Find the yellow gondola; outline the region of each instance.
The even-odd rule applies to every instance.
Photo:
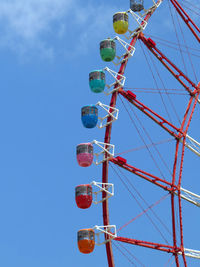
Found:
[[[114,29],[117,34],[125,34],[127,32],[129,24],[128,19],[128,14],[125,12],[118,12],[113,15],[113,25]]]

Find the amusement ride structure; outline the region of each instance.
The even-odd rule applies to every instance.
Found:
[[[88,143],[82,143],[77,146],[77,162],[82,167],[88,167],[93,163],[97,165],[102,165],[102,181],[93,181],[89,184],[78,185],[75,190],[77,206],[81,209],[88,209],[92,203],[102,203],[103,213],[103,225],[87,229],[78,230],[78,247],[81,253],[90,254],[96,245],[105,245],[106,249],[108,265],[110,267],[119,266],[114,261],[113,246],[115,242],[122,244],[128,244],[156,250],[167,253],[171,256],[170,260],[176,266],[188,266],[187,257],[200,259],[200,251],[185,247],[184,240],[182,201],[186,201],[200,208],[200,196],[182,187],[183,167],[185,151],[189,150],[194,153],[196,157],[200,156],[200,143],[188,134],[188,130],[191,124],[196,108],[199,104],[200,85],[192,63],[190,49],[187,44],[181,45],[178,31],[182,34],[181,22],[195,45],[200,43],[200,30],[195,23],[195,18],[185,11],[194,9],[199,16],[200,8],[190,5],[190,0],[152,0],[152,6],[146,10],[144,0],[130,0],[130,10],[123,12],[116,12],[113,17],[113,26],[116,33],[123,37],[108,38],[100,42],[100,55],[103,61],[112,62],[119,67],[118,73],[108,67],[90,72],[89,77],[89,85],[92,92],[97,93],[103,92],[111,97],[109,106],[100,102],[94,105],[88,105],[81,108],[81,117],[84,127],[89,128],[99,127],[105,129],[104,143],[96,140]],[[120,176],[121,170],[135,175],[152,184],[167,194],[170,207],[171,242],[159,243],[126,237],[119,236],[119,230],[130,224],[137,218],[151,211],[155,214],[153,208],[167,197],[162,198],[146,208],[141,207],[143,212],[118,229],[116,225],[110,224],[109,211],[109,199],[114,196],[114,185],[109,181],[110,169],[117,166],[118,173],[114,170],[115,174]],[[147,130],[141,126],[151,143],[147,144],[142,135],[140,135],[143,144],[158,171],[158,175],[137,167],[119,154],[115,155],[115,147],[111,142],[112,124],[119,118],[119,110],[116,103],[119,97],[130,118],[130,112],[134,113],[133,125],[138,118],[134,110],[143,114],[148,120],[154,124],[155,130],[158,128],[170,137],[174,144],[168,145],[164,153],[166,155],[169,148],[173,151],[170,163],[165,161],[157,148],[158,144],[152,142]],[[138,99],[137,88],[128,88],[124,85],[126,81],[125,72],[128,61],[134,56],[137,40],[150,58],[158,61],[160,65],[170,76],[181,89],[166,89],[159,74],[156,75],[163,85],[163,90],[157,86],[155,91],[151,88],[150,93],[158,93],[161,100],[161,108],[158,113]],[[146,36],[145,30],[151,17],[163,2],[167,2],[175,26],[174,31],[178,41],[177,51],[182,55],[187,54],[188,59],[183,60],[183,69],[179,67],[179,61],[165,54],[159,46],[159,40],[155,41],[153,37]],[[170,94],[184,95],[182,114],[180,114],[179,107],[173,105]],[[161,161],[169,171],[168,176],[163,175],[162,168],[150,150],[153,146]],[[190,73],[185,70],[184,66],[190,63],[190,68],[194,73],[194,77],[190,78]],[[168,113],[168,105],[173,110],[177,117],[177,121]],[[131,254],[126,248],[118,246],[122,254]],[[125,52],[120,55],[116,54],[119,45]],[[125,186],[129,192],[132,185],[129,181]],[[132,22],[137,25],[134,30],[129,28]],[[165,105],[164,96],[168,99],[169,104]],[[125,175],[121,178],[123,185],[126,179]],[[146,266],[138,261],[138,266]],[[147,60],[151,70],[154,63],[149,64]],[[164,109],[167,116],[161,114]],[[136,131],[140,134],[139,130],[136,125]],[[131,256],[137,261],[136,255]],[[147,93],[148,89],[142,88]],[[136,264],[129,260],[135,267]],[[154,228],[159,228],[154,224]],[[149,266],[158,266],[154,264]]]

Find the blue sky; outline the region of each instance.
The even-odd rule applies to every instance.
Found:
[[[79,253],[76,243],[77,229],[102,225],[102,215],[101,206],[94,206],[86,211],[78,210],[74,200],[74,189],[76,185],[101,180],[101,166],[92,166],[88,168],[82,168],[77,165],[75,152],[77,144],[94,140],[104,141],[104,130],[83,128],[80,118],[80,110],[83,105],[101,102],[108,104],[110,96],[93,94],[88,88],[88,74],[92,70],[106,67],[99,57],[99,42],[103,39],[116,36],[112,27],[112,15],[117,11],[128,10],[130,1],[118,0],[87,1],[76,0],[12,0],[1,0],[0,7],[0,63],[1,67],[0,118],[1,129],[0,134],[0,215],[0,267],[58,267],[71,266],[98,267],[107,266],[104,246],[96,247],[92,255],[83,255]],[[111,223],[119,228],[140,213],[141,209],[127,193],[126,189],[111,169],[110,174],[111,180],[115,185],[115,197],[110,200],[110,209]],[[116,153],[144,146],[132,124],[120,100],[117,105],[120,111],[119,119],[113,126],[112,143],[116,145]],[[155,88],[155,84],[141,48],[137,43],[135,55],[128,64],[126,72],[126,86],[131,88],[136,87]],[[184,202],[183,208],[185,247],[199,250],[199,213],[198,208]],[[168,40],[177,42],[170,16],[166,16],[167,5],[166,1],[148,24],[146,33]],[[145,128],[155,142],[171,139],[159,148],[168,166],[172,167],[174,148],[174,139],[137,111],[134,117],[139,116]],[[142,216],[119,235],[155,242],[164,242],[145,216]],[[183,186],[199,194],[198,157],[187,150],[183,178]],[[171,256],[141,248],[126,246],[147,267],[164,266]],[[134,185],[150,206],[164,196],[165,192],[123,171],[125,175],[134,179]],[[135,166],[158,175],[159,173],[145,149],[136,150],[123,155]],[[139,100],[166,117],[166,113],[160,98],[154,94],[138,93]],[[169,196],[154,210],[170,229],[170,215]],[[155,61],[166,87],[182,89],[180,85]],[[181,119],[188,100],[186,95],[175,95],[172,101]],[[134,266],[114,247],[116,267]],[[198,123],[199,105],[191,125],[191,136],[200,141]],[[163,46],[164,51],[182,67],[181,56],[175,51]],[[187,30],[183,30],[189,45],[198,49],[194,39]],[[192,80],[196,81],[187,57],[185,63]],[[198,58],[194,57],[193,62],[199,78]],[[200,266],[198,260],[193,260],[188,263],[192,267]],[[174,124],[178,123],[173,111],[169,108]],[[165,176],[167,172],[160,161],[159,164]],[[110,69],[119,70],[111,63],[107,63]],[[193,19],[198,23],[199,17],[192,13]],[[150,0],[146,0],[146,7],[150,6]],[[133,259],[135,266],[142,265]],[[158,80],[158,87],[162,86],[162,82]],[[126,104],[127,108],[131,110],[130,106]],[[149,140],[145,136],[147,145]],[[144,135],[143,129],[138,126]],[[194,52],[199,55],[199,51]]]

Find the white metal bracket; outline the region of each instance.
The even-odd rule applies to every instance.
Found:
[[[186,135],[186,139],[187,137],[186,141],[185,146],[188,148],[197,155],[200,156],[200,143],[188,135]],[[184,142],[182,141],[184,140],[180,139],[181,142]]]
[[[154,0],[152,0],[153,4],[153,6],[148,9],[143,10],[145,11],[143,15],[141,16],[145,17],[145,16],[159,7],[163,1],[164,0],[160,0],[159,3],[157,0],[157,2]]]
[[[195,250],[184,248],[184,250],[185,256],[193,258],[200,259],[200,251],[196,250]],[[180,254],[182,254],[182,252],[177,253]]]
[[[132,46],[120,38],[118,37],[120,36],[115,36],[117,37],[113,38],[113,40],[117,40],[123,47],[126,51],[122,56],[117,56],[116,54],[117,62],[113,61],[114,65],[117,66],[122,63],[124,62],[134,55],[136,48]],[[126,59],[123,58],[126,56]]]
[[[148,23],[146,23],[148,22],[144,20],[146,19],[144,19],[138,15],[138,14],[134,12],[130,9],[126,12],[130,13],[141,29],[144,30],[146,27]]]
[[[107,67],[106,66],[103,70],[107,71],[115,80],[116,81],[111,84],[110,85],[106,84],[107,90],[105,92],[106,95],[108,95],[114,92],[115,91],[120,90],[118,89],[123,87],[125,83],[126,77],[112,70]]]
[[[117,237],[116,225],[115,227],[115,225],[99,226],[95,225],[93,229],[99,232],[95,233],[97,237],[97,240],[96,245],[101,245],[106,244],[106,243],[111,241],[112,240]],[[102,236],[103,233],[103,238]]]
[[[96,105],[96,106],[100,106],[103,110],[105,110],[107,114],[103,117],[99,117],[97,118],[101,121],[100,122],[98,126],[98,128],[103,128],[112,123],[118,119],[119,110],[117,108],[111,107],[107,105],[103,104],[99,101]],[[109,122],[107,122],[107,119],[109,116],[110,118]]]
[[[97,148],[100,148],[100,152],[95,152],[93,153],[95,157],[94,161],[92,162],[97,165],[98,165],[104,162],[105,161],[109,160],[112,157],[114,157],[114,150],[115,146],[114,145],[101,142],[99,142],[95,140],[91,143],[94,144],[95,144],[99,147]]]
[[[152,0],[154,4],[154,6],[152,6],[158,8],[162,2],[164,0],[159,0],[161,1],[157,2],[154,0]]]
[[[138,27],[136,29],[132,30],[128,29],[129,35],[130,36],[126,36],[126,34],[123,35],[128,39],[128,40],[132,38],[135,34],[138,34],[143,31],[146,27],[148,23],[147,22],[144,18],[140,16],[136,13],[130,9],[127,12],[128,14],[129,12],[138,25]]]
[[[97,189],[97,191],[93,191],[94,197],[95,195],[93,202],[94,204],[98,204],[101,203],[106,200],[113,196],[114,196],[114,184],[108,183],[102,183],[93,181],[91,184],[92,185],[96,187]],[[102,198],[102,192],[105,192],[106,193],[106,197],[104,198]],[[98,196],[100,195],[101,200],[98,200]]]
[[[200,196],[183,188],[179,188],[181,189],[181,198],[182,198],[199,207],[200,207]]]

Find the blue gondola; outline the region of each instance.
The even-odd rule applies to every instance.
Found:
[[[84,126],[84,127],[89,128],[93,128],[97,125],[98,119],[98,108],[94,105],[90,105],[82,107],[81,112],[81,119]]]

